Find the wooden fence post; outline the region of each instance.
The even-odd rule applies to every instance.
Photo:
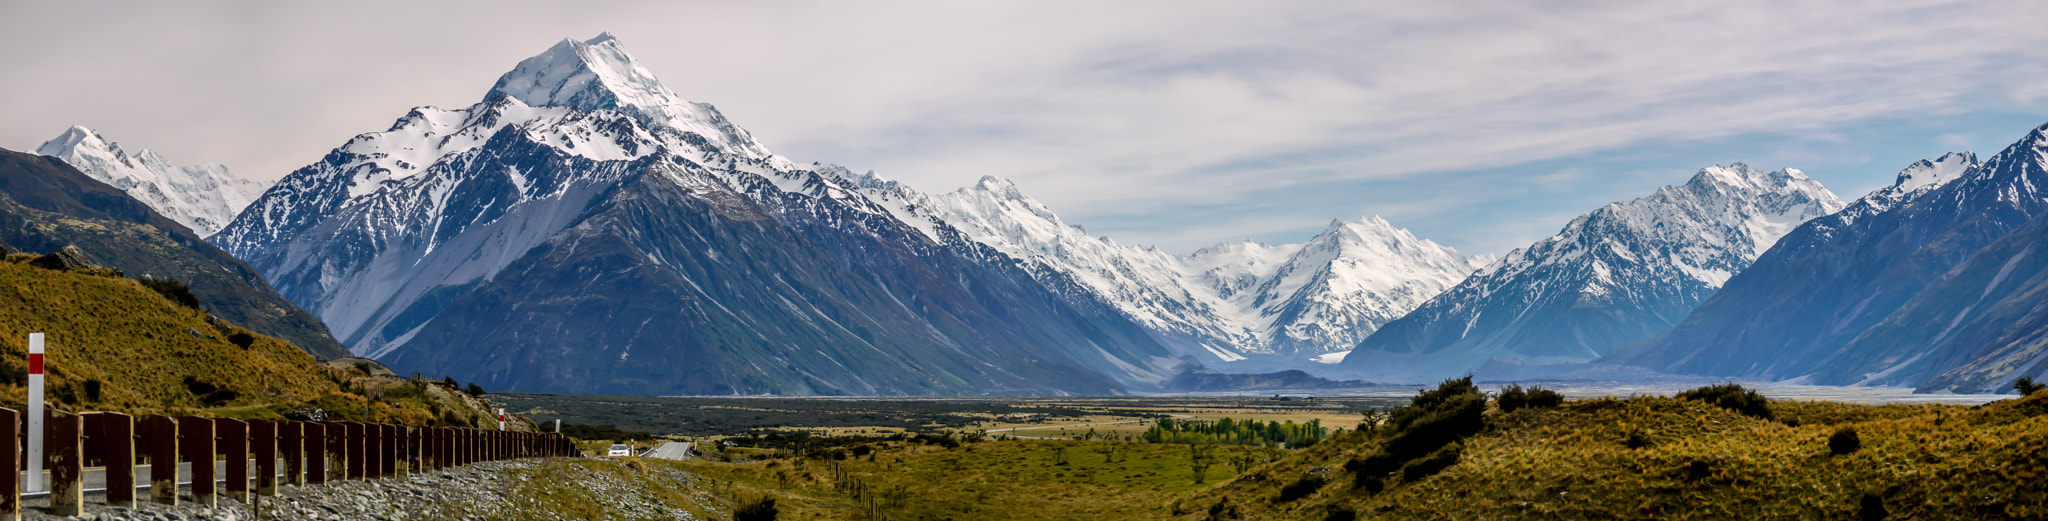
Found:
[[[186,416],[177,418],[182,454],[189,464],[188,468],[191,478],[190,490],[194,503],[209,508],[217,507],[216,470],[214,465],[216,450],[216,434],[214,420],[210,418]]]
[[[82,512],[83,496],[83,421],[79,414],[51,411],[46,425],[45,454],[50,474],[50,500],[48,513],[57,516],[76,516]]]
[[[356,447],[350,446],[346,422],[327,422],[327,432],[329,460],[328,465],[328,481],[338,481],[347,479],[348,473],[348,462]]]
[[[277,423],[279,450],[284,465],[283,483],[291,485],[305,485],[304,440],[304,424],[296,421],[285,421]]]
[[[0,435],[5,437],[4,443],[0,443],[0,458],[4,458],[9,464],[0,475],[0,521],[16,521],[20,520],[20,480],[22,447],[17,442],[21,429],[21,412],[12,409],[0,408]]]
[[[377,463],[372,467],[377,477],[392,477],[395,473],[395,463],[394,458],[398,444],[394,434],[394,426],[377,423],[374,427],[379,445],[375,452]]]
[[[305,484],[325,484],[328,480],[328,463],[329,459],[327,425],[319,422],[301,422],[301,426],[305,453],[304,458],[305,472],[303,478]]]
[[[343,422],[345,433],[344,441],[348,448],[348,457],[346,461],[346,469],[345,479],[361,479],[366,476],[367,446],[367,439],[364,430],[365,424],[358,422]]]
[[[106,500],[110,506],[132,508],[135,504],[135,426],[133,417],[118,413],[90,413],[85,415],[87,427],[88,455],[96,455],[103,465]]]
[[[180,500],[177,492],[179,452],[179,424],[175,419],[163,416],[145,416],[142,421],[143,440],[151,462],[150,480],[151,484],[151,498],[153,502],[176,506]]]
[[[382,426],[378,424],[363,423],[363,442],[365,449],[364,461],[363,478],[377,478],[382,476],[382,463],[386,440],[383,434]]]
[[[278,465],[278,422],[263,420],[250,420],[249,424],[251,457],[255,462],[255,492],[260,495],[276,496]]]
[[[246,504],[250,502],[249,491],[250,487],[249,456],[249,425],[244,421],[232,419],[215,419],[217,446],[217,453],[224,457],[224,491],[228,497]]]

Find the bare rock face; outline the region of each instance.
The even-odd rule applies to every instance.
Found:
[[[66,271],[74,269],[95,269],[101,267],[84,252],[75,246],[68,245],[58,250],[30,261],[30,265],[51,270]]]

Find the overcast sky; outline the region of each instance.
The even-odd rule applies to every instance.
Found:
[[[1802,169],[1847,199],[1884,184],[1911,160],[1961,149],[1987,156],[2048,119],[2048,11],[2038,2],[1768,2],[1769,8],[1731,6],[1737,2],[1498,2],[875,2],[333,2],[85,2],[9,3],[0,25],[0,147],[27,151],[73,124],[91,126],[130,149],[152,148],[180,164],[219,162],[241,176],[268,181],[313,162],[357,133],[382,131],[413,106],[463,107],[478,101],[501,73],[564,38],[586,39],[608,30],[676,93],[714,105],[780,155],[871,171],[933,193],[969,185],[982,175],[1003,176],[1091,232],[1182,253],[1227,239],[1298,243],[1334,220],[1374,214],[1468,253],[1501,253],[1555,232],[1576,214],[1678,182],[1709,163]]]

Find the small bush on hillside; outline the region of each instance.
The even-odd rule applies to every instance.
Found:
[[[1342,507],[1332,507],[1328,514],[1324,517],[1324,521],[1354,521],[1358,518],[1356,512]]]
[[[1292,502],[1311,495],[1322,488],[1327,482],[1320,476],[1306,476],[1280,489],[1278,502]]]
[[[1860,438],[1857,431],[1852,427],[1844,427],[1837,430],[1829,437],[1828,444],[1832,455],[1844,455],[1852,453],[1860,449]]]
[[[485,390],[478,383],[471,382],[467,387],[465,391],[468,394],[474,397],[481,397],[487,394]]]
[[[1859,508],[1859,518],[1866,521],[1882,521],[1890,516],[1881,495],[1865,493],[1861,498]]]
[[[1438,449],[1426,457],[1409,462],[1401,470],[1402,477],[1404,482],[1413,482],[1435,474],[1457,463],[1462,451],[1462,445],[1458,443],[1451,443]]]
[[[1422,392],[1408,405],[1395,411],[1389,423],[1394,433],[1386,444],[1386,451],[1396,458],[1405,461],[1428,455],[1439,448],[1463,438],[1476,434],[1484,428],[1484,411],[1487,399],[1471,382],[1471,376],[1456,379],[1448,379],[1436,389]]]
[[[2040,391],[2048,387],[2048,384],[2036,383],[2031,377],[2023,377],[2016,380],[2014,384],[2014,388],[2018,394],[2024,397]]]
[[[253,335],[245,332],[237,332],[228,336],[228,340],[232,343],[243,349],[249,349],[253,344],[255,339]]]
[[[1402,462],[1384,453],[1376,453],[1364,458],[1354,458],[1343,465],[1344,470],[1352,473],[1356,478],[1355,486],[1362,488],[1372,487],[1372,492],[1379,491],[1375,486],[1380,484],[1385,477],[1399,470]]]
[[[1563,397],[1554,391],[1533,386],[1526,390],[1517,384],[1513,384],[1503,389],[1496,397],[1496,403],[1503,413],[1525,408],[1539,409],[1559,407],[1563,402]]]
[[[1731,383],[1704,387],[1679,393],[1677,398],[1702,401],[1749,416],[1764,419],[1772,419],[1773,415],[1767,398],[1753,390],[1747,390],[1740,385]]]
[[[164,278],[144,277],[137,280],[143,285],[149,289],[161,295],[172,302],[191,309],[200,309],[200,301],[184,283],[172,279]]]
[[[773,521],[777,518],[778,512],[773,498],[760,498],[760,499],[743,503],[736,508],[733,513],[733,521]]]

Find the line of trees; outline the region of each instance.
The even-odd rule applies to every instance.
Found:
[[[1254,420],[1235,421],[1227,417],[1215,422],[1161,418],[1142,435],[1146,441],[1154,443],[1172,443],[1280,446],[1289,447],[1304,447],[1313,445],[1330,434],[1316,419],[1297,425],[1292,420],[1265,422]]]

